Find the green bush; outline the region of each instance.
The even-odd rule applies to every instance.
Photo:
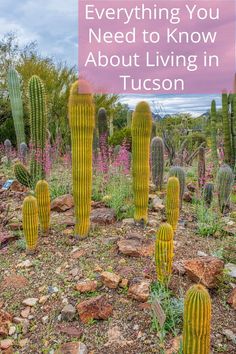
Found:
[[[120,130],[115,131],[113,135],[110,137],[109,138],[109,145],[114,146],[114,147],[118,145],[123,145],[121,144],[125,141],[131,145],[132,141],[131,133],[131,129],[126,127]]]

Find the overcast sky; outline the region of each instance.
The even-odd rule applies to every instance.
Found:
[[[25,44],[31,41],[37,41],[40,53],[43,55],[51,56],[57,61],[65,60],[68,64],[77,66],[78,38],[77,32],[78,28],[77,11],[77,0],[0,0],[0,37],[9,32],[13,31],[17,33],[19,38],[20,44]],[[218,107],[220,104],[220,96],[198,95],[145,95],[131,95],[133,96],[122,97],[122,101],[129,104],[133,108],[137,102],[144,99],[151,102],[154,100],[160,107],[160,112],[171,114],[181,112],[188,112],[197,115],[205,112],[209,109],[212,99],[216,99]]]

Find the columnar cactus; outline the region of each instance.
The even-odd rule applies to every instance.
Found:
[[[108,138],[109,134],[108,121],[106,110],[104,108],[100,108],[98,112],[97,120],[98,122],[99,141],[99,145],[101,157],[102,161],[104,165],[104,170],[107,171],[108,167],[109,153]]]
[[[43,234],[47,236],[48,234],[49,229],[50,225],[50,196],[49,187],[48,183],[44,180],[41,180],[37,182],[35,192],[37,201],[39,218],[40,225],[42,230]]]
[[[222,165],[219,170],[217,176],[217,188],[219,204],[220,210],[222,213],[226,211],[230,208],[230,197],[234,180],[234,174],[231,168],[227,165]]]
[[[148,205],[149,183],[149,170],[150,144],[150,140],[152,125],[152,114],[149,105],[145,102],[140,102],[136,107],[134,114],[133,112],[132,127],[132,168],[133,184],[134,198],[135,210],[134,217],[135,221],[146,224],[148,215]]]
[[[232,164],[233,168],[235,169],[236,163],[236,94],[232,94],[234,95],[231,95],[231,124],[232,142],[233,155]]]
[[[24,163],[22,164],[26,164],[27,160],[27,158],[28,148],[26,143],[22,142],[20,145],[19,150],[20,160]]]
[[[26,141],[25,140],[24,122],[23,117],[23,105],[21,95],[20,82],[18,74],[16,70],[12,68],[10,68],[8,72],[7,78],[8,88],[11,106],[12,113],[14,124],[16,134],[17,142],[18,150],[19,148],[21,143]]]
[[[4,142],[4,146],[6,158],[7,158],[7,162],[10,163],[12,154],[12,144],[10,140],[8,139],[7,138]]]
[[[168,283],[169,280],[172,272],[172,268],[173,252],[174,248],[173,243],[173,234],[174,236],[173,230],[171,225],[167,223],[163,223],[160,227],[157,234],[156,241],[155,252],[155,256],[157,275],[158,281],[159,281],[164,284]]]
[[[199,149],[198,158],[198,182],[199,188],[202,188],[204,186],[206,177],[206,170],[205,153],[205,149],[204,147],[200,147]]]
[[[208,292],[206,288],[199,284],[192,286],[188,291],[185,298],[184,308],[183,343],[183,354],[210,354],[210,338],[211,316],[211,299]]]
[[[83,92],[90,92],[86,81],[80,80],[74,83],[71,87],[69,101],[69,119],[71,132],[72,148],[72,168],[73,188],[73,192],[75,207],[75,215],[76,219],[75,234],[76,238],[83,238],[87,236],[89,231],[90,223],[91,200],[92,184],[92,151],[93,133],[95,125],[94,106],[92,95],[87,93],[83,94],[78,92],[79,86],[83,88]]]
[[[211,114],[210,118],[211,130],[211,154],[214,167],[214,174],[215,174],[218,167],[218,160],[217,141],[217,131],[216,124],[217,120],[216,113],[216,103],[214,99],[211,104]]]
[[[132,117],[133,113],[130,109],[127,113],[127,127],[130,128],[131,128],[132,122]]]
[[[178,222],[179,216],[179,203],[180,185],[179,181],[177,177],[169,177],[167,185],[166,206],[166,212],[167,222],[172,226],[174,233],[177,229]]]
[[[162,188],[163,183],[164,167],[164,145],[163,141],[160,137],[156,137],[152,139],[151,146],[151,157],[152,177],[153,183],[156,187],[157,189],[161,190]]]
[[[213,199],[214,185],[213,183],[206,183],[203,188],[203,195],[204,201],[207,207],[210,207],[212,203]]]
[[[25,166],[21,163],[16,163],[14,166],[14,172],[15,176],[19,183],[20,183],[25,186],[29,188],[32,188],[32,181],[30,173],[28,171]]]
[[[38,235],[38,211],[37,202],[36,198],[32,196],[29,196],[24,199],[22,212],[23,214],[23,229],[27,247],[28,252],[33,253],[35,250],[37,245]]]
[[[45,166],[44,168],[45,160],[45,148],[46,144],[47,124],[47,114],[45,92],[43,83],[38,76],[34,75],[31,78],[29,82],[29,91],[30,113],[31,135],[32,152],[31,163],[31,173],[33,184],[36,184],[37,181],[45,177]]]
[[[156,137],[157,133],[156,122],[154,121],[152,121],[152,127],[151,136],[151,140]]]
[[[185,172],[182,167],[177,166],[173,166],[170,170],[169,172],[169,176],[172,177],[174,177],[173,176],[178,178],[180,187],[180,191],[179,195],[180,201],[180,209],[182,209],[183,195],[184,197],[185,187]]]
[[[223,127],[224,147],[224,157],[225,163],[230,164],[231,164],[232,160],[231,149],[231,130],[229,116],[228,96],[227,93],[223,93],[222,96],[222,107],[223,123]]]

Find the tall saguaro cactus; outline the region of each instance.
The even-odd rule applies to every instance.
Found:
[[[208,291],[202,285],[198,284],[192,286],[188,291],[186,295],[184,307],[184,319],[183,342],[183,354],[210,354],[210,339],[211,305],[211,300]]]
[[[98,124],[99,140],[99,145],[101,157],[104,168],[104,172],[107,172],[108,168],[109,152],[108,139],[109,135],[108,120],[106,111],[104,108],[100,108],[98,112],[97,119]]]
[[[95,125],[95,118],[94,105],[92,95],[87,93],[84,94],[78,93],[79,87],[83,88],[83,92],[89,92],[88,84],[83,80],[78,80],[71,87],[69,101],[69,119],[71,132],[72,148],[72,168],[73,188],[73,192],[75,207],[75,213],[76,221],[75,234],[76,238],[84,238],[88,235],[90,224],[91,198],[92,184],[92,153],[93,133]]]
[[[152,175],[152,179],[157,189],[161,190],[162,188],[163,183],[164,167],[164,145],[163,140],[159,137],[154,137],[151,142],[151,157]]]
[[[13,118],[16,135],[18,150],[19,148],[21,143],[25,142],[24,120],[23,119],[23,106],[21,94],[20,82],[19,77],[17,72],[14,68],[10,68],[8,72],[7,78],[8,88]]]
[[[179,179],[176,177],[169,177],[167,185],[166,206],[166,213],[167,221],[172,227],[174,231],[174,233],[177,229],[178,222],[179,216],[179,200],[180,186]]]
[[[147,102],[140,102],[136,107],[132,120],[132,166],[133,186],[134,196],[135,212],[134,217],[135,221],[140,222],[145,224],[147,221],[148,215],[148,203],[149,181],[149,173],[150,139],[152,127],[152,116],[150,108]]]
[[[211,114],[210,118],[211,130],[211,153],[214,169],[214,173],[215,175],[218,167],[218,161],[217,142],[217,134],[216,121],[217,123],[216,114],[216,103],[214,99],[211,104]]]
[[[231,150],[231,129],[229,117],[228,97],[227,93],[223,93],[222,96],[222,108],[223,122],[223,126],[224,146],[224,151],[225,159],[224,157],[225,163],[226,163],[230,165],[232,161]]]

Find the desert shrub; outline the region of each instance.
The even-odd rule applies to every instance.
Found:
[[[131,146],[132,139],[131,136],[131,129],[126,127],[120,130],[115,131],[113,135],[110,137],[109,138],[109,144],[112,146],[122,145],[124,142],[125,141]]]
[[[216,232],[221,230],[221,226],[219,220],[219,215],[215,212],[214,212],[212,208],[207,208],[202,201],[201,203],[200,203],[196,205],[197,223],[197,231],[199,235],[203,237],[213,236],[217,233]]]

